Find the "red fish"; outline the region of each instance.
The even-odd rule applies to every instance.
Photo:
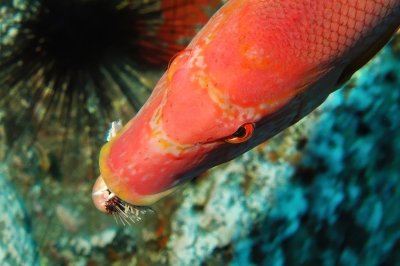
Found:
[[[206,24],[211,12],[221,5],[220,0],[159,0],[157,1],[127,1],[128,5],[139,10],[137,16],[139,18],[134,26],[138,33],[138,37],[137,44],[140,48],[140,52],[139,57],[143,57],[144,62],[156,65],[162,65],[169,62],[170,58],[179,51],[185,48],[200,26]]]
[[[112,213],[116,199],[137,206],[149,205],[167,195],[179,185],[212,167],[232,159],[270,138],[299,120],[317,107],[334,91],[381,49],[400,25],[400,0],[327,0],[323,1],[305,0],[231,0],[220,9],[194,38],[187,48],[176,56],[139,113],[122,128],[102,149],[100,155],[100,175],[93,190],[93,199],[99,210]]]

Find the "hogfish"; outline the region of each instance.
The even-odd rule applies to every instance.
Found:
[[[180,185],[212,167],[230,160],[249,150],[297,122],[321,104],[328,96],[345,82],[386,44],[400,24],[400,0],[231,0],[226,3],[208,22],[185,49],[174,57],[165,73],[157,84],[151,96],[138,113],[122,129],[112,132],[110,140],[101,149],[99,162],[101,174],[93,189],[93,200],[97,208],[108,213],[126,209],[130,206],[143,206],[150,205],[169,194]]]

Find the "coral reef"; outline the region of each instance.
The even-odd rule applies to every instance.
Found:
[[[36,248],[31,233],[30,221],[27,215],[24,203],[21,198],[15,190],[12,184],[10,184],[5,173],[5,165],[1,164],[0,167],[0,186],[1,190],[0,197],[0,210],[1,214],[0,223],[0,259],[1,265],[8,266],[20,266],[37,265]]]

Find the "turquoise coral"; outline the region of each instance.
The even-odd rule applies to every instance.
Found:
[[[1,215],[0,222],[0,264],[4,266],[31,266],[38,265],[35,251],[35,246],[32,238],[29,220],[23,202],[13,187],[9,182],[5,173],[4,165],[0,165],[0,186],[1,190],[0,197],[0,211]]]

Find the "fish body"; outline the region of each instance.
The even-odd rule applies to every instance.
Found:
[[[102,149],[100,155],[100,179],[110,191],[126,202],[135,205],[149,205],[168,194],[179,185],[212,167],[232,159],[270,138],[299,120],[320,105],[326,98],[374,55],[390,38],[400,25],[400,0],[327,0],[323,1],[305,0],[231,0],[220,9],[194,38],[187,48],[176,56],[139,113],[122,128]],[[253,125],[252,136],[245,141],[233,144],[225,140],[235,135],[243,125]]]

